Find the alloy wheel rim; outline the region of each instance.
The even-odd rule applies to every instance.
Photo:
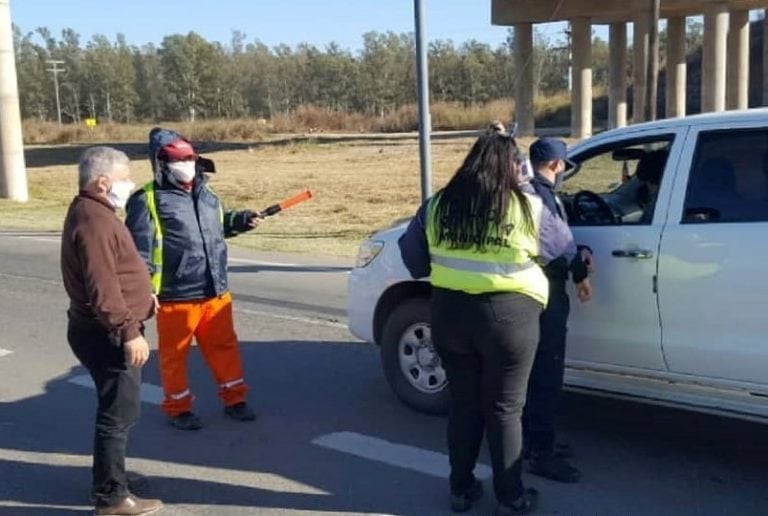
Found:
[[[398,355],[401,371],[408,382],[419,391],[426,394],[432,394],[442,391],[447,383],[447,377],[432,343],[430,326],[425,323],[417,323],[408,327],[401,336],[398,347]]]

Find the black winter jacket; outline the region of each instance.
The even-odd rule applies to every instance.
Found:
[[[223,238],[234,236],[249,229],[248,222],[253,212],[247,211],[226,211],[222,221],[220,200],[207,184],[208,179],[202,172],[198,172],[191,191],[184,190],[168,179],[168,171],[162,169],[155,156],[150,156],[159,182],[155,180],[155,198],[163,236],[162,282],[158,298],[164,301],[200,300],[221,295],[227,291],[227,246]],[[139,189],[131,196],[126,207],[126,224],[142,257],[146,263],[150,274],[154,271],[151,259],[155,236],[155,231],[147,205],[147,197],[144,189]],[[176,133],[163,130],[160,136],[177,137]]]
[[[192,192],[187,192],[171,184],[156,185],[155,198],[163,235],[163,268],[161,289],[158,296],[162,301],[175,301],[205,299],[223,294],[227,291],[227,248],[224,238],[238,234],[245,229],[248,212],[225,212],[222,225],[220,200],[207,185],[207,177],[197,176]],[[150,274],[154,271],[151,261],[155,232],[147,205],[147,198],[144,190],[140,189],[132,195],[126,208],[126,223],[133,237],[140,254],[146,263]]]

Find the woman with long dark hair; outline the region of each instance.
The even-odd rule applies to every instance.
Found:
[[[526,396],[527,384],[539,337],[539,315],[547,302],[548,284],[540,266],[574,245],[566,224],[542,207],[541,199],[523,190],[520,183],[523,158],[513,138],[492,125],[474,144],[460,167],[448,184],[421,207],[399,242],[403,260],[414,278],[429,276],[432,286],[431,309],[433,342],[447,374],[451,399],[448,427],[448,444],[451,469],[450,481],[451,509],[457,512],[467,511],[482,494],[482,485],[473,475],[484,432],[487,437],[492,464],[498,515],[525,514],[533,508],[537,497],[537,490],[524,488],[521,477],[522,433],[520,419]]]

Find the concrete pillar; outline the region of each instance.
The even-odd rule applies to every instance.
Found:
[[[702,85],[701,90],[702,98],[701,112],[723,111],[725,109],[726,85],[727,38],[729,21],[728,5],[723,2],[707,2],[705,6],[704,25],[704,39],[702,65]]]
[[[609,128],[625,127],[627,122],[627,39],[627,27],[625,22],[619,22],[610,24],[609,33],[610,57],[609,114],[608,124]]]
[[[728,110],[748,108],[750,43],[749,10],[730,11],[727,52],[727,76],[726,105]]]
[[[516,78],[515,89],[515,120],[518,124],[517,133],[522,136],[534,136],[534,78],[533,55],[533,26],[529,23],[515,25],[514,30],[515,60],[515,74]]]
[[[22,130],[18,94],[18,89],[13,44],[10,11],[8,0],[0,0],[0,197],[23,202],[28,201],[28,193],[23,148]]]
[[[587,18],[578,18],[571,20],[572,34],[572,53],[573,57],[572,78],[573,90],[572,88],[571,135],[575,138],[584,138],[592,135],[592,70],[591,66],[592,56],[591,21]]]
[[[676,17],[667,19],[667,34],[668,38],[667,47],[666,103],[666,117],[671,118],[686,116],[686,84],[687,76],[686,53],[686,17]]]
[[[633,34],[633,123],[644,122],[647,84],[647,76],[649,53],[649,42],[650,22],[648,13],[641,12],[634,21]]]

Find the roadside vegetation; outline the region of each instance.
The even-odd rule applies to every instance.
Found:
[[[343,256],[353,256],[361,239],[401,218],[413,215],[420,202],[420,185],[418,143],[414,137],[403,139],[357,139],[261,142],[209,146],[205,155],[216,161],[217,173],[211,175],[211,183],[227,207],[262,209],[305,188],[313,189],[314,199],[266,220],[258,230],[237,238],[233,243],[259,249]],[[0,199],[0,228],[9,229],[60,230],[68,203],[76,193],[76,159],[86,145],[36,146],[27,149],[30,202],[22,204]],[[474,139],[468,138],[433,141],[433,188],[440,188],[459,166]],[[131,155],[135,183],[140,184],[151,179],[150,165],[146,155],[146,144],[116,144]]]

